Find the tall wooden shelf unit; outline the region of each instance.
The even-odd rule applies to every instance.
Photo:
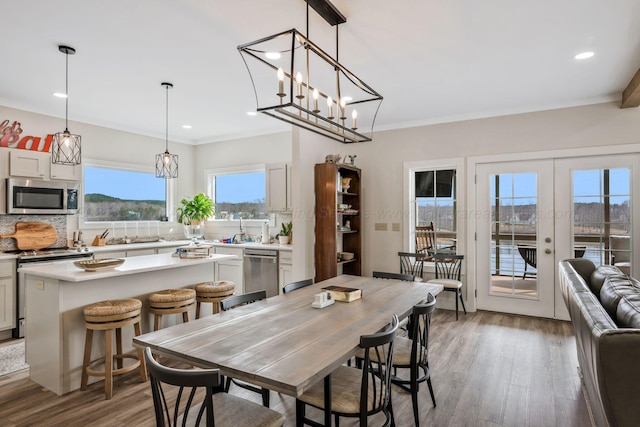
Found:
[[[337,276],[339,273],[361,276],[361,258],[362,254],[361,235],[361,169],[345,164],[321,163],[315,165],[315,282]],[[350,252],[354,254],[353,260],[338,261],[338,252]],[[341,183],[341,178],[351,178],[349,189],[344,192]],[[338,205],[351,205],[350,209],[339,209]],[[342,229],[348,220],[350,224],[350,230]]]

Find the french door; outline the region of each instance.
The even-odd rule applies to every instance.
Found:
[[[640,209],[633,209],[633,200],[639,200],[638,191],[632,184],[640,179],[638,154],[538,160],[476,164],[476,211],[476,280],[478,309],[552,318],[568,319],[568,315],[557,284],[557,265],[560,260],[568,258],[588,258],[598,265],[616,263],[624,272],[631,273],[640,266],[633,254],[640,254],[640,239],[633,239],[632,227],[640,223]]]
[[[553,211],[553,160],[540,160],[535,161],[482,164],[477,166],[476,176],[477,190],[476,241],[477,265],[478,309],[545,317],[554,317],[554,258],[553,254],[554,230]]]

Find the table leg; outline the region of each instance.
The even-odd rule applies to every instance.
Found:
[[[324,379],[324,423],[325,427],[331,427],[331,374],[328,374]]]

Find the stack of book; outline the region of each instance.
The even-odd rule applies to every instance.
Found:
[[[321,289],[330,293],[332,299],[339,301],[350,302],[361,298],[361,289],[355,288],[336,286],[328,286]]]

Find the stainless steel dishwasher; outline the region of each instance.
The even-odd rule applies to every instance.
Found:
[[[261,290],[266,290],[267,297],[275,296],[279,294],[278,276],[278,251],[265,249],[244,249],[244,261],[243,265],[244,275],[244,289],[245,293]]]

